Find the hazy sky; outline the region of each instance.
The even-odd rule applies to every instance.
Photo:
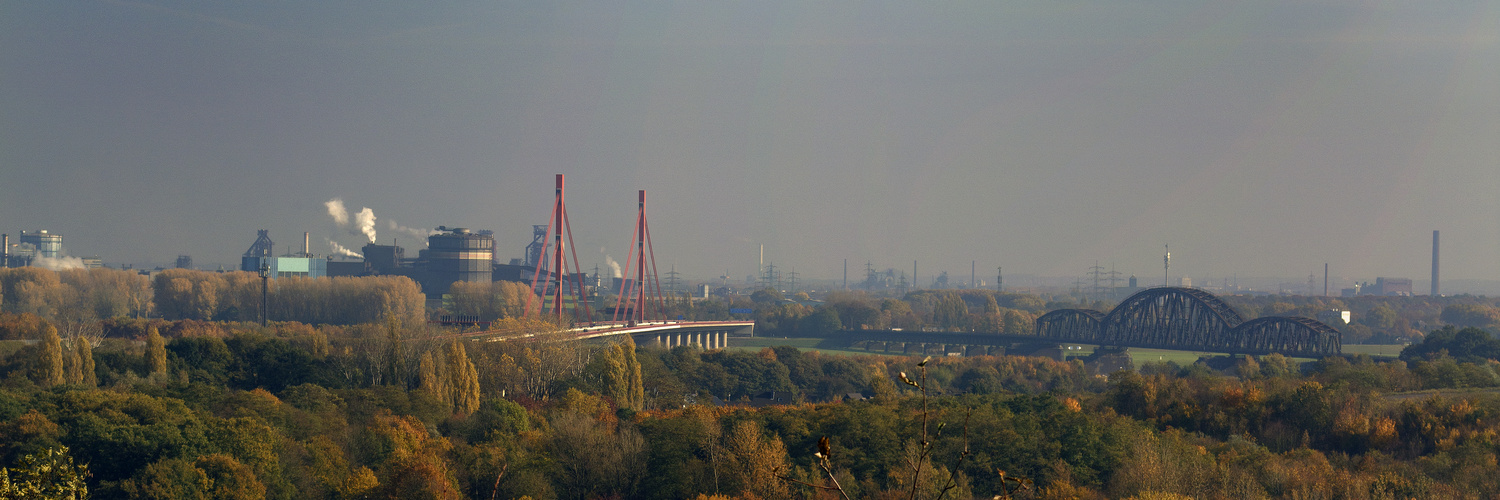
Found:
[[[768,261],[810,277],[837,278],[843,261],[909,270],[915,258],[924,282],[942,269],[966,280],[971,259],[989,281],[998,265],[1008,273],[1075,277],[1095,263],[1160,281],[1163,244],[1171,243],[1173,274],[1305,277],[1330,262],[1335,277],[1428,276],[1431,230],[1442,230],[1444,279],[1500,277],[1500,2],[1204,1],[769,2],[0,2],[0,231],[47,229],[64,234],[70,254],[102,256],[106,262],[168,262],[181,253],[201,263],[236,263],[262,227],[284,248],[310,230],[315,252],[329,252],[329,238],[355,249],[367,240],[333,224],[323,202],[340,197],[350,209],[373,208],[381,241],[397,237],[413,256],[421,243],[387,225],[494,229],[502,258],[520,257],[532,225],[546,222],[555,173],[567,174],[573,232],[585,267],[627,254],[637,189],[646,189],[658,264],[697,277],[753,274],[760,243]]]

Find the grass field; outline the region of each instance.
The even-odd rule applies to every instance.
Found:
[[[809,338],[750,337],[748,338],[730,338],[730,348],[757,351],[765,347],[790,346],[805,351],[815,351],[830,354],[859,355],[879,355],[902,356],[898,353],[886,354],[879,351],[869,352],[859,349],[852,349],[836,346],[824,346],[824,339]],[[1161,361],[1175,362],[1180,365],[1189,365],[1197,361],[1200,357],[1218,355],[1217,353],[1155,349],[1133,348],[1128,350],[1137,367],[1146,362]],[[1342,350],[1346,354],[1365,354],[1378,358],[1396,358],[1405,345],[1345,345]],[[1087,355],[1093,352],[1096,346],[1089,345],[1067,344],[1078,348],[1070,352],[1079,355]],[[1313,361],[1309,358],[1292,358],[1300,362]]]
[[[861,349],[851,349],[835,347],[818,347],[825,340],[814,338],[750,337],[746,338],[730,337],[729,342],[730,349],[748,350],[757,351],[767,347],[790,346],[805,352],[812,351],[827,354],[854,355],[879,355],[902,356],[898,353],[888,354],[878,351],[868,352]]]
[[[1398,357],[1401,351],[1407,345],[1367,345],[1361,344],[1349,345],[1347,344],[1342,346],[1342,352],[1346,354],[1364,354],[1378,358],[1394,358]]]

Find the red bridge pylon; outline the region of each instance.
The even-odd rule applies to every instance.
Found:
[[[529,295],[525,311],[526,316],[537,315],[555,316],[561,323],[565,318],[564,295],[573,295],[573,322],[593,320],[588,301],[584,296],[584,286],[583,274],[576,255],[565,203],[563,174],[556,174],[556,196],[546,236],[531,286],[533,293]],[[565,249],[572,254],[572,277],[568,273],[567,260],[563,258]],[[541,301],[536,309],[532,308],[532,298],[541,295]],[[563,234],[567,234],[567,245],[563,240]],[[551,299],[550,310],[547,301],[549,294]]]
[[[627,266],[625,276],[630,276],[629,270],[635,269],[635,280],[627,286],[622,285],[613,317],[614,322],[624,321],[635,323],[643,321],[665,319],[665,307],[655,261],[645,209],[646,199],[646,190],[640,190],[638,216],[632,239],[630,254],[627,258]]]

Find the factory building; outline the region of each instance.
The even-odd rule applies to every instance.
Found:
[[[420,250],[416,258],[408,258],[405,249],[396,245],[367,244],[360,249],[364,257],[364,262],[325,260],[325,273],[332,276],[367,276],[371,275],[406,276],[419,284],[429,299],[436,299],[447,293],[453,282],[489,282],[495,278],[495,244],[493,236],[487,231],[472,231],[466,228],[438,227],[439,232],[428,237],[428,248]]]
[[[369,269],[365,262],[361,261],[345,260],[335,260],[331,257],[326,264],[327,275],[331,277],[344,276],[359,276],[368,274]]]
[[[28,232],[24,231],[21,233],[20,240],[23,245],[29,245],[34,249],[33,258],[59,258],[63,257],[62,242],[62,235],[57,233],[50,233],[46,230],[41,230],[34,232]]]
[[[379,245],[372,243],[360,248],[365,259],[365,266],[368,273],[385,275],[394,274],[401,274],[400,270],[410,266],[412,262],[406,261],[403,247],[393,245]]]
[[[258,238],[242,257],[241,270],[258,274],[264,268],[270,278],[300,277],[315,278],[327,276],[328,260],[312,256],[307,252],[308,240],[305,232],[303,253],[280,256],[273,256],[274,244],[268,235],[268,230],[258,230]]]
[[[258,236],[256,241],[252,245],[242,256],[242,264],[239,270],[249,272],[258,273],[266,262],[266,260],[273,257],[274,244],[268,235],[268,230],[261,229],[257,231]]]
[[[0,252],[0,267],[23,267],[30,266],[38,258],[58,259],[65,256],[62,246],[62,234],[52,233],[47,230],[39,230],[33,232],[21,231],[18,243],[11,244],[9,234],[5,235],[3,239],[3,252]]]
[[[269,266],[269,276],[273,278],[298,277],[318,278],[327,276],[327,260],[322,258],[300,257],[274,257],[266,259]]]
[[[429,236],[427,249],[421,250],[415,266],[419,269],[424,292],[433,297],[445,294],[454,282],[489,282],[493,280],[494,266],[494,238],[487,232],[473,232],[466,228],[453,228],[439,227],[440,233]]]
[[[438,233],[428,236],[427,248],[418,251],[416,258],[408,258],[405,248],[395,245],[366,244],[362,247],[363,261],[342,260],[332,257],[324,258],[307,255],[305,237],[303,254],[278,257],[272,255],[273,244],[265,230],[260,230],[256,241],[244,255],[241,270],[258,273],[263,264],[269,267],[273,277],[301,276],[311,277],[332,276],[405,276],[418,283],[430,301],[438,301],[457,282],[488,282],[503,280],[529,283],[535,275],[536,267],[519,261],[504,265],[496,263],[495,240],[491,232],[439,226]],[[556,286],[555,273],[543,272],[549,288]],[[528,247],[528,253],[536,249]]]
[[[1390,296],[1411,296],[1413,292],[1412,280],[1408,278],[1396,278],[1378,277],[1372,291],[1373,295]]]

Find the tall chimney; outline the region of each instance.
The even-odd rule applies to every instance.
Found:
[[[9,268],[9,242],[8,233],[3,235],[3,246],[0,246],[0,268]]]
[[[1432,255],[1431,284],[1431,296],[1438,296],[1440,292],[1439,281],[1439,230],[1433,230]]]
[[[310,257],[310,241],[309,232],[304,232],[304,238],[303,257]]]
[[[1325,262],[1324,285],[1324,292],[1323,294],[1326,298],[1329,294],[1329,286],[1328,282],[1329,272],[1329,264]]]

